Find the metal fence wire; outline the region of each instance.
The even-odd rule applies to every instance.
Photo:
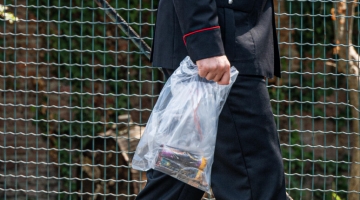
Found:
[[[0,0],[0,195],[0,199],[134,199],[146,182],[145,173],[131,169],[131,158],[164,82],[164,77],[158,69],[152,67],[146,56],[117,25],[95,1],[75,0]],[[268,79],[268,87],[279,134],[285,170],[287,192],[295,199],[360,199],[360,185],[359,94],[360,8],[358,1],[333,0],[311,0],[293,1],[275,0],[276,23],[282,64],[282,79]],[[151,44],[155,24],[157,0],[111,0],[110,4],[147,44]],[[215,199],[210,195],[205,195],[203,199]]]

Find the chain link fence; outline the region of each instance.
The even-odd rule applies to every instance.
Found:
[[[73,0],[66,1],[56,0],[0,0],[0,15],[0,199],[134,199],[146,182],[145,173],[131,169],[131,160],[136,146],[143,131],[152,108],[164,83],[164,77],[158,69],[152,68],[146,56],[117,25],[95,1]],[[268,79],[268,87],[280,138],[285,170],[287,192],[295,199],[359,199],[360,194],[359,85],[358,66],[360,47],[360,7],[357,1],[328,1],[322,0],[286,1],[274,0],[282,66],[282,79]],[[155,24],[157,0],[111,0],[110,4],[147,44],[151,44]],[[214,199],[210,194],[203,199]]]

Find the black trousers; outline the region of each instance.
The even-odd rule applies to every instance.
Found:
[[[275,124],[269,98],[268,92],[264,78],[259,76],[249,76],[239,75],[231,90],[228,98],[220,115],[218,129],[215,151],[214,160],[211,177],[211,186],[216,200],[285,200],[286,198],[284,173],[278,135]],[[145,187],[137,196],[137,200],[200,200],[204,192],[179,181],[163,173],[151,169],[147,173],[147,183]],[[169,76],[173,71],[164,69],[165,76]]]

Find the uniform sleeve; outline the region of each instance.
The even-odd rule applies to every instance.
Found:
[[[221,34],[220,27],[218,23],[217,9],[215,0],[173,0],[176,12],[180,25],[183,36],[183,40],[186,47],[189,55],[193,61],[216,56],[220,56],[225,54],[223,43],[221,38]]]

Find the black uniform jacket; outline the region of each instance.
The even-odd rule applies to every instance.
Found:
[[[159,67],[172,69],[176,69],[183,58],[189,55],[194,62],[198,60],[215,56],[226,55],[230,61],[231,65],[236,67],[240,74],[253,75],[261,75],[271,78],[273,75],[280,76],[280,61],[275,26],[273,4],[272,0],[160,0],[158,7],[158,11],[154,38],[153,42],[151,59],[154,67]]]

